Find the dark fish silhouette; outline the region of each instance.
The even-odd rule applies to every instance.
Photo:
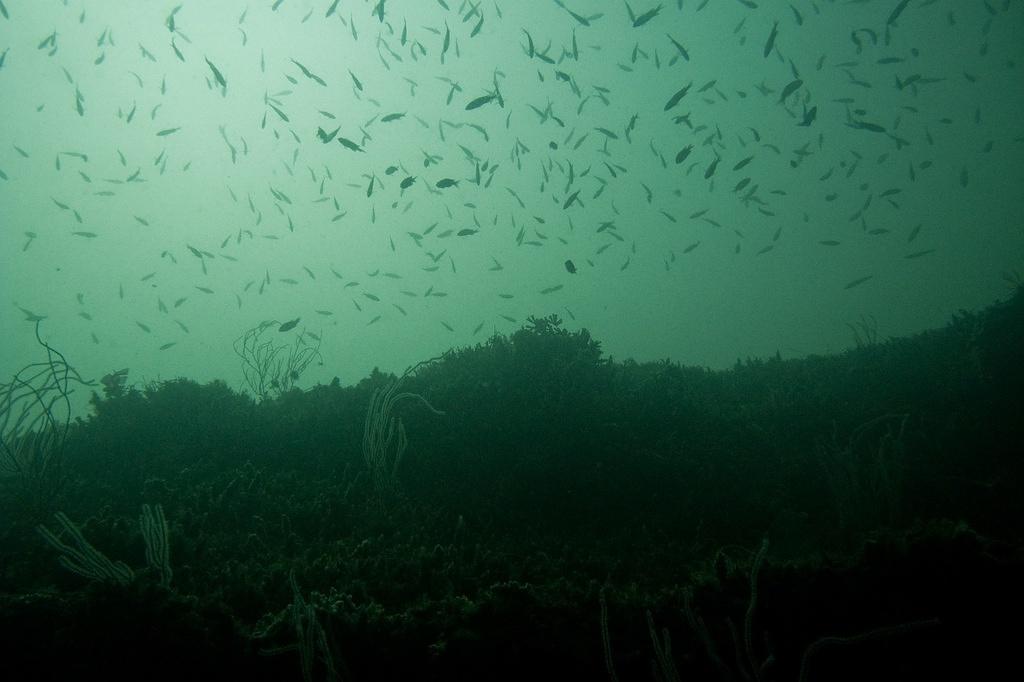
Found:
[[[207,58],[204,58],[213,75],[218,85],[226,90],[227,84],[226,80],[221,73],[217,67]]]
[[[772,29],[766,41],[763,51],[763,55],[766,59],[770,55],[774,46],[778,33],[778,22],[776,21],[773,25]]]
[[[340,130],[340,126],[329,133],[322,128],[323,127],[318,127],[317,133],[317,137],[325,144],[333,141],[337,134]]]
[[[682,100],[692,86],[692,81],[681,89],[676,92],[667,102],[664,107],[664,111],[667,111],[671,109]]]
[[[483,96],[478,97],[471,101],[465,106],[465,110],[472,110],[480,107],[496,99],[496,94],[488,94]]]
[[[345,147],[353,151],[358,152],[365,152],[365,150],[359,145],[353,141],[343,137],[337,136],[337,141]]]

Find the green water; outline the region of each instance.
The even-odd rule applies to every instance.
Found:
[[[97,679],[402,680],[802,680],[991,679],[1014,664],[1021,609],[1021,348],[1024,328],[1022,1],[1018,0],[630,0],[272,0],[230,1],[0,0],[0,679],[64,680],[88,670]]]
[[[129,366],[132,382],[182,376],[245,386],[232,342],[264,320],[300,320],[290,337],[319,346],[324,364],[311,364],[298,383],[355,382],[377,365],[391,370],[519,327],[529,315],[558,314],[570,328],[587,327],[611,355],[725,367],[740,357],[834,352],[853,344],[850,325],[867,324],[883,338],[937,326],[959,308],[976,308],[1000,297],[1023,264],[1021,2],[911,2],[890,22],[898,2],[750,2],[716,0],[655,3],[589,2],[384,2],[328,1],[138,3],[5,0],[0,26],[0,239],[5,375],[37,358],[31,315],[45,316],[41,330],[90,378]],[[688,85],[690,89],[666,112],[671,97]]]

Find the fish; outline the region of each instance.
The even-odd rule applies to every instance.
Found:
[[[43,49],[47,47],[56,47],[57,32],[55,31],[45,38],[38,44],[37,49]],[[68,76],[69,80],[70,82],[70,76]]]
[[[786,85],[780,94],[779,103],[783,103],[786,99],[803,85],[803,81],[800,79],[795,79]]]
[[[874,276],[868,275],[866,276],[860,277],[850,281],[844,286],[844,290],[852,289],[869,280]]]
[[[815,121],[817,114],[817,106],[812,106],[809,110],[805,103],[804,107],[802,119],[797,125],[803,127],[808,127]]]
[[[286,332],[291,330],[295,328],[298,324],[301,318],[297,318],[280,324],[278,330],[280,332]]]
[[[408,176],[402,180],[399,187],[403,190],[408,188],[412,186],[416,180],[415,176]]]
[[[901,15],[908,5],[910,0],[901,0],[895,8],[891,12],[886,22],[887,26],[894,24],[899,17]]]
[[[484,17],[483,13],[481,13],[478,21],[472,30],[470,34],[470,38],[476,37],[482,28],[484,21]]]
[[[320,77],[313,73],[301,63],[291,58],[291,61],[300,69],[304,76],[316,82],[322,86],[326,87],[327,85],[325,81]]]
[[[285,122],[290,122],[289,117],[280,109],[273,104],[267,101],[267,105],[279,116],[279,118]]]
[[[753,160],[754,156],[749,156],[736,163],[733,167],[732,171],[737,171],[743,168]]]
[[[885,133],[887,129],[880,125],[866,121],[860,120],[851,120],[846,123],[847,126],[857,129],[860,129],[878,133]]]
[[[156,136],[161,137],[171,135],[181,130],[181,127],[170,128],[161,130],[156,133]]]
[[[204,58],[214,77],[217,84],[221,87],[226,91],[227,83],[225,79],[220,71],[208,58],[204,57]]]
[[[532,59],[535,53],[535,46],[532,37],[529,32],[524,29],[522,29],[526,35],[528,42],[526,50],[528,57]]]
[[[686,61],[690,60],[689,54],[685,47],[682,45],[670,35],[666,34],[669,39],[682,57]]]
[[[687,93],[692,86],[692,81],[684,87],[676,92],[666,103],[664,107],[664,111],[668,111],[678,104]]]
[[[562,289],[565,285],[560,284],[548,287],[547,287],[538,292],[543,295],[556,292]]]
[[[632,22],[633,28],[638,28],[646,24],[658,15],[664,6],[660,4],[658,6],[647,11],[640,15],[633,18]]]
[[[458,187],[458,181],[450,178],[443,178],[435,183],[435,187],[445,189],[443,188]]]
[[[569,259],[564,262],[564,266],[568,273],[572,274],[576,274],[577,270],[575,265],[571,259]]]
[[[771,54],[778,34],[778,21],[775,21],[764,46],[763,53],[764,58],[766,58]]]
[[[480,231],[475,229],[469,228],[459,230],[456,234],[456,236],[470,236],[475,234]]]
[[[689,156],[693,149],[693,144],[684,147],[678,152],[675,158],[675,162],[677,165],[682,163]]]
[[[353,141],[341,136],[337,136],[338,142],[348,149],[358,152],[365,152],[365,150],[359,145]]]
[[[179,60],[184,63],[185,62],[185,58],[183,54],[176,44],[173,38],[171,44],[172,49]]]
[[[337,134],[340,130],[340,126],[329,133],[325,131],[322,127],[318,127],[317,132],[317,137],[325,144],[329,143],[334,140]]]
[[[803,16],[796,7],[790,4],[790,8],[794,15],[794,19],[798,26],[802,26],[804,22]]]
[[[721,157],[717,156],[715,158],[707,168],[704,174],[704,178],[707,179],[711,178],[714,174],[716,170]]]
[[[20,306],[17,306],[21,312],[25,315],[25,321],[35,322],[40,321],[47,319],[48,315],[41,315],[37,314],[32,311],[27,309]]]
[[[465,107],[467,111],[476,109],[496,99],[496,95],[494,93],[478,97],[469,102]]]

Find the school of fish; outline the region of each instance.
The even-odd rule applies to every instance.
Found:
[[[22,177],[53,177],[39,225],[25,225],[22,253],[39,256],[58,239],[74,242],[76,254],[143,239],[160,247],[140,250],[118,277],[116,297],[143,297],[153,315],[125,324],[155,338],[154,349],[169,350],[191,331],[187,309],[205,299],[219,301],[218,311],[251,309],[272,289],[287,288],[295,305],[279,314],[281,333],[312,320],[345,319],[354,325],[396,324],[417,313],[447,330],[476,334],[488,326],[513,325],[534,311],[515,302],[544,295],[574,318],[574,288],[598,279],[609,288],[630,268],[655,270],[667,277],[724,253],[735,259],[781,258],[786,249],[816,249],[820,259],[881,243],[893,261],[912,267],[939,252],[930,219],[904,210],[923,180],[968,192],[976,169],[998,148],[1020,148],[1024,138],[1000,133],[951,162],[935,148],[956,145],[962,130],[981,130],[986,113],[969,93],[984,91],[987,71],[1001,60],[989,50],[1007,39],[999,26],[1021,24],[1021,1],[857,0],[847,3],[813,0],[535,1],[537,20],[513,23],[512,0],[423,0],[414,7],[396,0],[251,0],[210,41],[204,4],[184,1],[155,17],[145,32],[93,20],[89,12],[53,1],[51,27],[21,24],[21,3],[0,0],[0,91],[44,118],[56,109],[68,124],[53,133],[61,148],[43,156],[53,141],[0,132],[0,201],[13,201],[10,187]],[[977,51],[977,60],[940,71],[923,65],[915,30],[936,24]],[[198,230],[176,230],[188,210],[170,219],[154,196],[185,206],[190,197],[175,195],[179,183],[192,176],[223,202]],[[63,96],[56,101],[6,89],[5,76],[18,69],[57,76]],[[842,267],[820,286],[843,292],[883,285],[890,268]],[[810,60],[805,45],[823,25],[840,25],[848,4],[860,6],[839,40]],[[462,329],[451,322],[466,298],[494,300],[489,315]],[[77,303],[94,341],[114,329],[95,318],[81,292]],[[43,306],[21,291],[16,304],[29,320],[47,316]],[[76,122],[111,129],[112,146],[76,130]],[[98,76],[117,80],[123,96],[114,101],[99,93]],[[323,258],[290,263],[291,247]],[[8,46],[15,30],[31,37],[31,46]],[[160,152],[143,156],[134,140],[143,137]],[[937,111],[923,103],[948,96],[949,110]],[[713,51],[701,33],[715,32]],[[276,24],[287,41],[267,33]]]

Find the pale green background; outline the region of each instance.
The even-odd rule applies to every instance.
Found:
[[[485,22],[475,38],[466,3],[388,0],[383,25],[370,13],[376,3],[340,0],[335,16],[323,17],[330,1],[238,2],[185,2],[175,18],[184,64],[173,55],[165,20],[176,2],[4,0],[10,19],[0,19],[0,171],[0,291],[4,376],[40,356],[19,306],[47,316],[42,332],[88,377],[130,366],[132,382],[183,376],[242,384],[231,341],[260,320],[302,318],[302,327],[323,335],[324,367],[312,367],[301,383],[358,380],[377,364],[388,371],[519,326],[528,315],[560,314],[570,327],[586,326],[615,358],[670,359],[718,368],[741,357],[836,352],[853,344],[848,324],[872,315],[883,338],[941,325],[958,309],[984,306],[1009,292],[1002,273],[1024,270],[1022,2],[912,1],[886,36],[886,20],[897,2],[793,2],[805,22],[799,27],[789,3],[763,1],[753,10],[734,0],[669,2],[653,21],[633,29],[624,2],[570,2],[580,15],[604,14],[585,28],[552,1],[481,2]],[[900,150],[887,136],[848,127],[846,98],[911,144]],[[580,56],[553,66],[527,57],[525,30],[557,61],[576,36]],[[475,173],[459,144],[499,168],[488,190],[465,181]],[[339,126],[345,137],[367,140],[365,155],[317,141],[315,131]],[[732,187],[748,174],[774,216],[744,205]],[[497,69],[505,102],[466,112],[464,104],[490,90]],[[562,210],[569,160],[574,167],[583,204]],[[858,55],[849,34],[860,27],[876,30],[880,42]],[[791,61],[805,84],[783,107],[777,95],[792,78]],[[315,203],[326,167],[333,175],[324,192],[348,214],[336,223],[332,202]],[[229,81],[226,96],[212,88],[207,56]],[[810,129],[796,126],[806,96],[819,113]],[[186,245],[238,260],[208,259],[206,276]],[[670,113],[662,111],[667,98],[691,80],[694,88]],[[589,99],[578,116],[579,101],[554,70],[566,72]],[[761,52],[774,20],[780,22],[776,50],[766,60]],[[473,227],[474,215],[482,227],[475,236],[436,238],[444,230]],[[434,195],[426,188],[446,175],[461,180],[460,186]],[[468,127],[438,131],[439,120],[484,125],[491,139]],[[400,197],[401,172],[383,175],[392,163],[418,178]],[[899,89],[895,80],[914,74],[940,81]],[[676,61],[668,33],[688,47],[692,61]],[[293,58],[327,81],[326,89],[301,75]],[[420,249],[408,235],[440,222]],[[696,148],[685,164],[674,165],[675,152],[691,142]],[[464,89],[446,106],[449,86],[438,77],[456,79]],[[849,221],[870,196],[866,228]],[[518,169],[511,156],[517,139],[529,148]],[[289,124],[263,104],[276,93]],[[567,127],[535,115],[549,104]],[[423,151],[444,157],[440,166],[422,168]],[[711,182],[702,176],[716,152],[722,159]],[[240,151],[233,165],[218,125]],[[390,112],[408,112],[400,122],[370,121]],[[432,273],[426,252],[448,251]],[[687,217],[703,208],[721,227]],[[614,220],[621,242],[596,229]],[[57,51],[36,47],[55,29]],[[442,63],[440,53],[446,23],[452,46]],[[789,166],[798,147],[810,153],[797,168]],[[595,97],[594,85],[610,89],[608,106]],[[138,169],[145,183],[115,184]],[[688,112],[697,134],[671,117]],[[516,245],[519,229],[542,246]],[[629,143],[623,133],[633,113],[639,115]],[[933,162],[910,182],[908,166]],[[84,117],[75,112],[76,86],[84,96]],[[606,149],[598,126],[618,133]],[[845,283],[867,274],[874,278],[848,291]],[[369,173],[379,178],[372,198],[365,193]],[[755,159],[739,173],[731,167],[749,154]],[[80,211],[82,225],[52,199]],[[910,261],[903,256],[926,248],[936,252]],[[256,287],[268,271],[272,282],[261,296]],[[604,161],[627,168],[612,179]],[[270,187],[289,196],[291,205],[274,200]],[[562,263],[571,257],[580,272],[568,275]],[[164,174],[153,162],[163,151],[168,158]],[[63,155],[67,150],[88,154],[88,163]],[[179,133],[158,138],[157,130],[181,126]],[[891,206],[880,193],[901,189]],[[25,230],[39,234],[24,252]],[[609,183],[598,200],[596,175]],[[247,197],[264,216],[257,226]],[[528,202],[521,210],[506,186]],[[429,286],[448,296],[423,298]],[[413,40],[428,52],[413,59]],[[656,5],[631,2],[638,14]],[[96,45],[105,30],[115,44]],[[366,88],[356,93],[349,69]],[[851,85],[848,73],[873,87]],[[890,55],[907,61],[879,66]]]

